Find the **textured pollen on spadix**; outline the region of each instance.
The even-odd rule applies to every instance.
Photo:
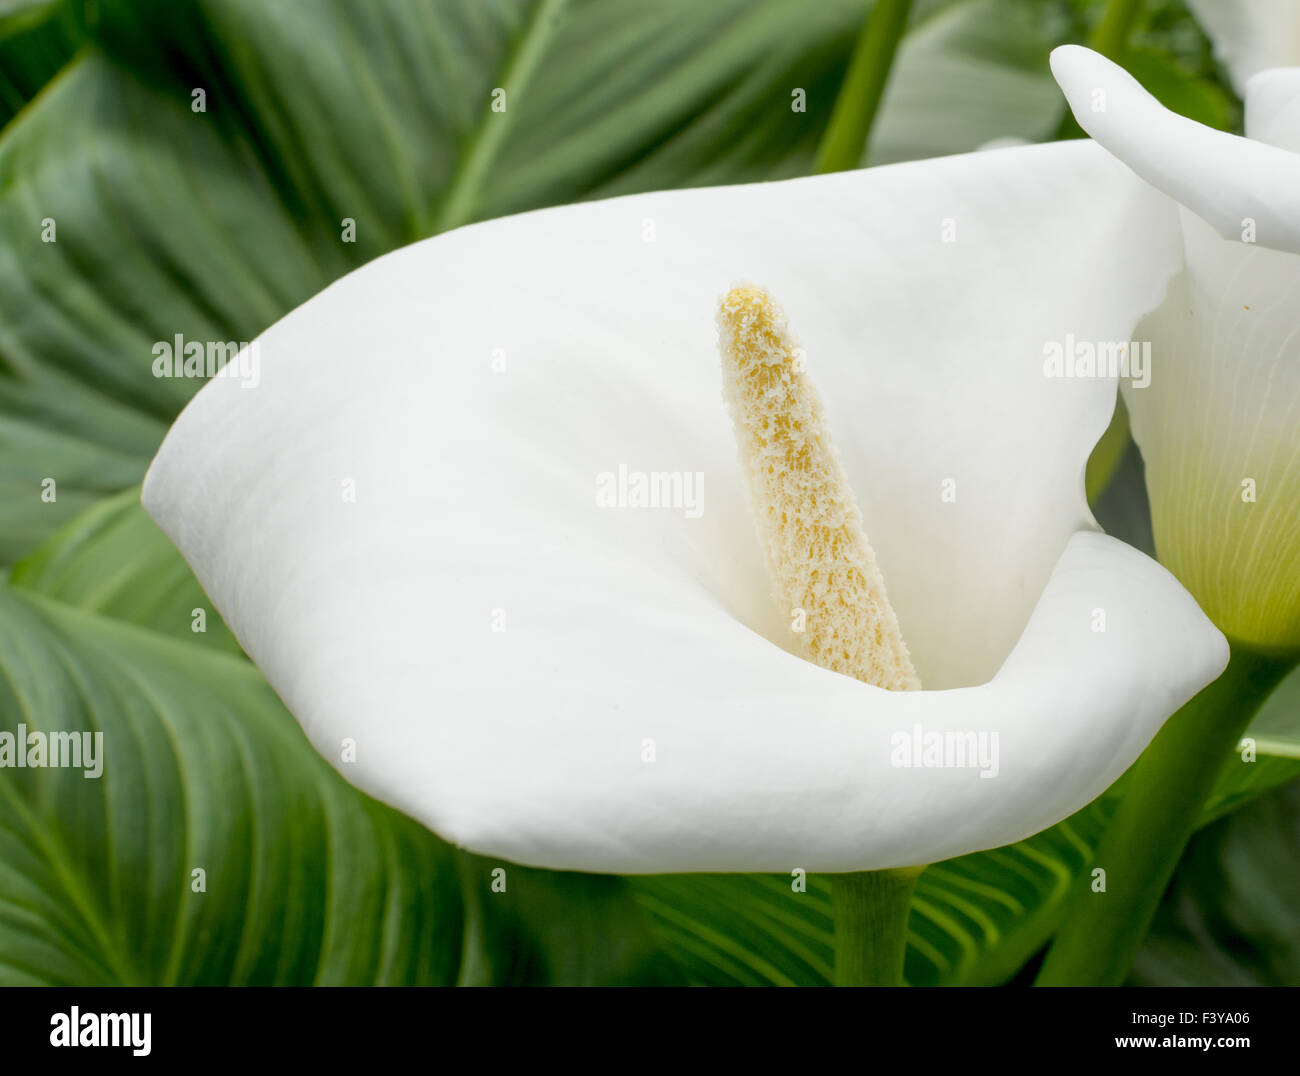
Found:
[[[740,284],[721,299],[718,316],[724,395],[731,414],[751,502],[777,600],[791,624],[796,651],[815,664],[888,690],[918,690],[920,686],[862,523],[862,517],[834,449],[821,404],[787,328],[783,312],[762,288]]]

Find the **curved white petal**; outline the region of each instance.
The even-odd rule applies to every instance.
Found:
[[[1226,239],[1252,234],[1259,245],[1300,253],[1300,155],[1256,140],[1217,131],[1163,108],[1131,75],[1101,55],[1078,45],[1058,47],[1051,55],[1052,69],[1083,129],[1148,182],[1205,219]]]
[[[1227,66],[1239,91],[1243,91],[1251,77],[1266,68],[1300,65],[1300,6],[1292,0],[1188,0],[1188,5],[1212,41],[1215,55]]]
[[[146,479],[144,503],[185,554],[227,622],[329,760],[354,738],[357,761],[337,764],[353,782],[475,850],[543,866],[619,871],[792,868],[857,869],[930,859],[1016,839],[1079,808],[1130,762],[1169,712],[1221,669],[1222,640],[1160,567],[1102,537],[1071,534],[1092,524],[1082,497],[1083,465],[1112,408],[1114,380],[1044,378],[1047,342],[1127,340],[1140,313],[1155,306],[1179,260],[1176,220],[1166,203],[1095,146],[1080,141],[767,185],[654,194],[534,213],[466,228],[387,256],[329,288],[260,338],[261,384],[219,377],[201,391],[171,431]],[[928,687],[982,684],[997,671],[1034,613],[1023,640],[992,684],[947,692],[888,694],[804,663],[782,650],[720,391],[712,315],[717,298],[737,278],[758,280],[782,300],[805,350],[917,668]],[[1001,734],[1001,776],[891,767],[888,738],[914,724]],[[702,509],[598,508],[598,476],[620,470],[704,474]]]
[[[1191,591],[1211,618],[1233,638],[1258,649],[1300,651],[1300,306],[1300,257],[1219,238],[1203,221],[1185,213],[1186,268],[1172,283],[1168,298],[1138,329],[1139,337],[1154,341],[1150,386],[1124,389],[1134,435],[1144,458],[1156,542],[1162,560]]]

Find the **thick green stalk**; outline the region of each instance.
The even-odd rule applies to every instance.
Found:
[[[909,14],[912,0],[878,0],[863,26],[813,167],[816,173],[827,173],[860,167],[870,133]]]
[[[1109,6],[1090,35],[1087,43],[1091,48],[1117,63],[1122,63],[1125,49],[1135,21],[1142,7],[1142,0],[1111,0]],[[1084,133],[1067,107],[1057,134],[1057,139],[1076,138]]]
[[[1226,672],[1171,717],[1130,771],[1128,786],[1093,858],[1093,866],[1104,869],[1105,892],[1093,892],[1090,874],[1075,882],[1077,889],[1035,985],[1121,985],[1209,795],[1258,708],[1296,661],[1266,656],[1235,646]]]
[[[836,875],[831,879],[835,924],[835,986],[902,986],[910,900],[923,867],[906,868]]]
[[[1090,47],[1111,59],[1119,60],[1126,46],[1134,21],[1142,6],[1142,0],[1111,0],[1110,5],[1090,36],[1089,43]]]

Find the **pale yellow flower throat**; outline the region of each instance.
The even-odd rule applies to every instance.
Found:
[[[732,417],[751,500],[776,597],[791,625],[796,651],[815,664],[889,690],[916,690],[921,688],[862,523],[862,517],[837,457],[817,392],[803,369],[802,355],[787,330],[784,314],[762,288],[741,284],[722,297],[718,314],[724,393]]]

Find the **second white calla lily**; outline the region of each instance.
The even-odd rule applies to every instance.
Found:
[[[1259,72],[1246,85],[1246,138],[1211,129],[1165,110],[1125,71],[1094,52],[1071,45],[1055,51],[1051,65],[1080,123],[1094,138],[1167,196],[1146,227],[1147,234],[1177,228],[1182,252],[1167,295],[1137,329],[1137,337],[1151,343],[1153,360],[1147,387],[1122,386],[1144,460],[1158,554],[1232,639],[1264,653],[1300,654],[1300,282],[1300,67]]]
[[[258,340],[260,385],[217,377],[197,395],[170,432],[145,481],[144,504],[185,555],[222,615],[322,753],[353,783],[469,849],[526,864],[606,872],[860,870],[924,863],[1021,839],[1058,821],[1100,794],[1138,755],[1168,715],[1223,669],[1228,649],[1192,599],[1156,562],[1097,531],[1083,496],[1083,468],[1115,405],[1114,377],[1045,377],[1044,354],[1052,342],[1128,340],[1140,317],[1159,302],[1181,256],[1176,223],[1152,230],[1161,198],[1093,143],[1013,149],[781,183],[651,194],[548,210],[467,227],[393,253],[340,280]],[[773,604],[720,384],[714,314],[719,297],[738,279],[761,281],[782,303],[802,346],[924,691],[884,692],[791,654],[788,617]],[[659,473],[692,496],[655,507],[599,490]],[[944,765],[910,744],[996,743],[992,765]]]

